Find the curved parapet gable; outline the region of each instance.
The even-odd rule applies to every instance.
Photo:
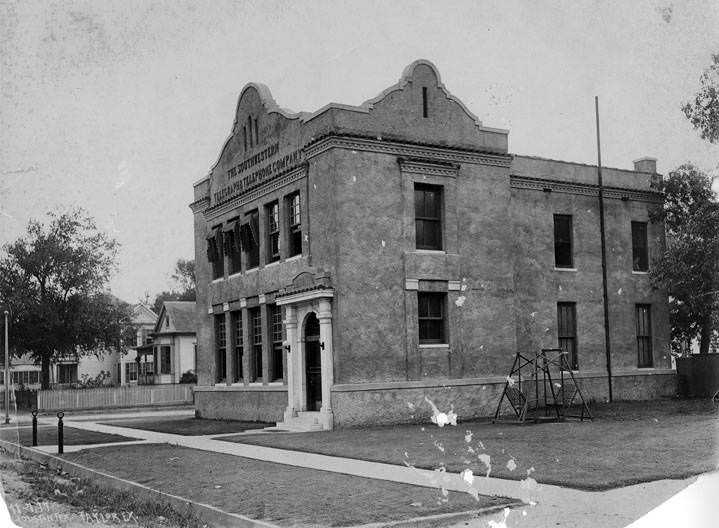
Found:
[[[436,80],[436,88],[443,92],[446,98],[459,105],[469,118],[471,118],[481,130],[483,127],[481,120],[466,107],[463,102],[450,93],[446,88],[441,79],[441,75],[436,67],[431,61],[424,59],[417,59],[405,68],[399,81],[394,85],[389,87],[373,98],[366,101],[361,105],[369,108],[373,108],[375,104],[381,101],[392,92],[404,89],[405,86],[412,81],[415,75],[415,70],[419,67],[426,67],[431,71]],[[500,129],[488,129],[486,130],[508,132]]]
[[[326,134],[348,134],[393,140],[443,145],[460,148],[495,152],[503,154],[507,152],[507,130],[486,127],[461,101],[447,90],[435,65],[427,60],[421,59],[413,62],[405,68],[399,81],[376,96],[356,106],[332,103],[311,114],[303,115],[304,135],[308,137],[320,137]]]
[[[258,185],[269,178],[289,170],[301,163],[300,118],[305,114],[281,108],[277,103],[266,85],[252,82],[245,85],[238,98],[231,133],[223,145],[217,160],[210,170],[208,192],[211,206],[216,206],[234,196]]]
[[[312,113],[291,111],[280,107],[265,84],[250,82],[243,87],[237,101],[231,133],[223,145],[219,156],[207,176],[195,184],[195,208],[219,206],[234,198],[300,167],[305,160],[305,147],[327,136],[342,136],[472,151],[506,156],[508,149],[508,131],[487,127],[457,98],[447,90],[436,67],[429,61],[421,59],[413,62],[405,68],[398,82],[359,106],[331,103]]]

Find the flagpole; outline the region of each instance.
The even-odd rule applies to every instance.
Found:
[[[607,277],[606,248],[604,208],[604,199],[602,170],[600,136],[598,96],[595,96],[596,129],[598,165],[597,164],[598,184],[599,207],[600,225],[600,237],[601,253],[603,300],[604,325],[606,360],[606,364],[608,379],[608,398],[610,402],[613,401],[611,354],[609,323],[608,294]]]

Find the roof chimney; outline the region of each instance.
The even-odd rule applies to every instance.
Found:
[[[657,172],[656,167],[657,158],[649,157],[643,157],[633,161],[634,167],[634,171],[640,172],[644,172],[654,174]]]

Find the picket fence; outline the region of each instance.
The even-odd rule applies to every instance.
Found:
[[[190,404],[194,403],[193,384],[170,384],[162,385],[111,387],[84,389],[50,390],[39,390],[37,398],[38,411],[57,411],[102,409],[113,408]]]

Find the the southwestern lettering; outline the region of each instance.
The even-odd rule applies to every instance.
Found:
[[[271,162],[267,163],[257,170],[221,188],[213,194],[213,203],[218,204],[236,195],[241,194],[263,183],[272,177],[299,164],[302,160],[302,150],[298,149]],[[274,144],[261,152],[245,160],[227,171],[228,181],[239,176],[243,172],[255,165],[276,155],[279,151],[279,144]]]

